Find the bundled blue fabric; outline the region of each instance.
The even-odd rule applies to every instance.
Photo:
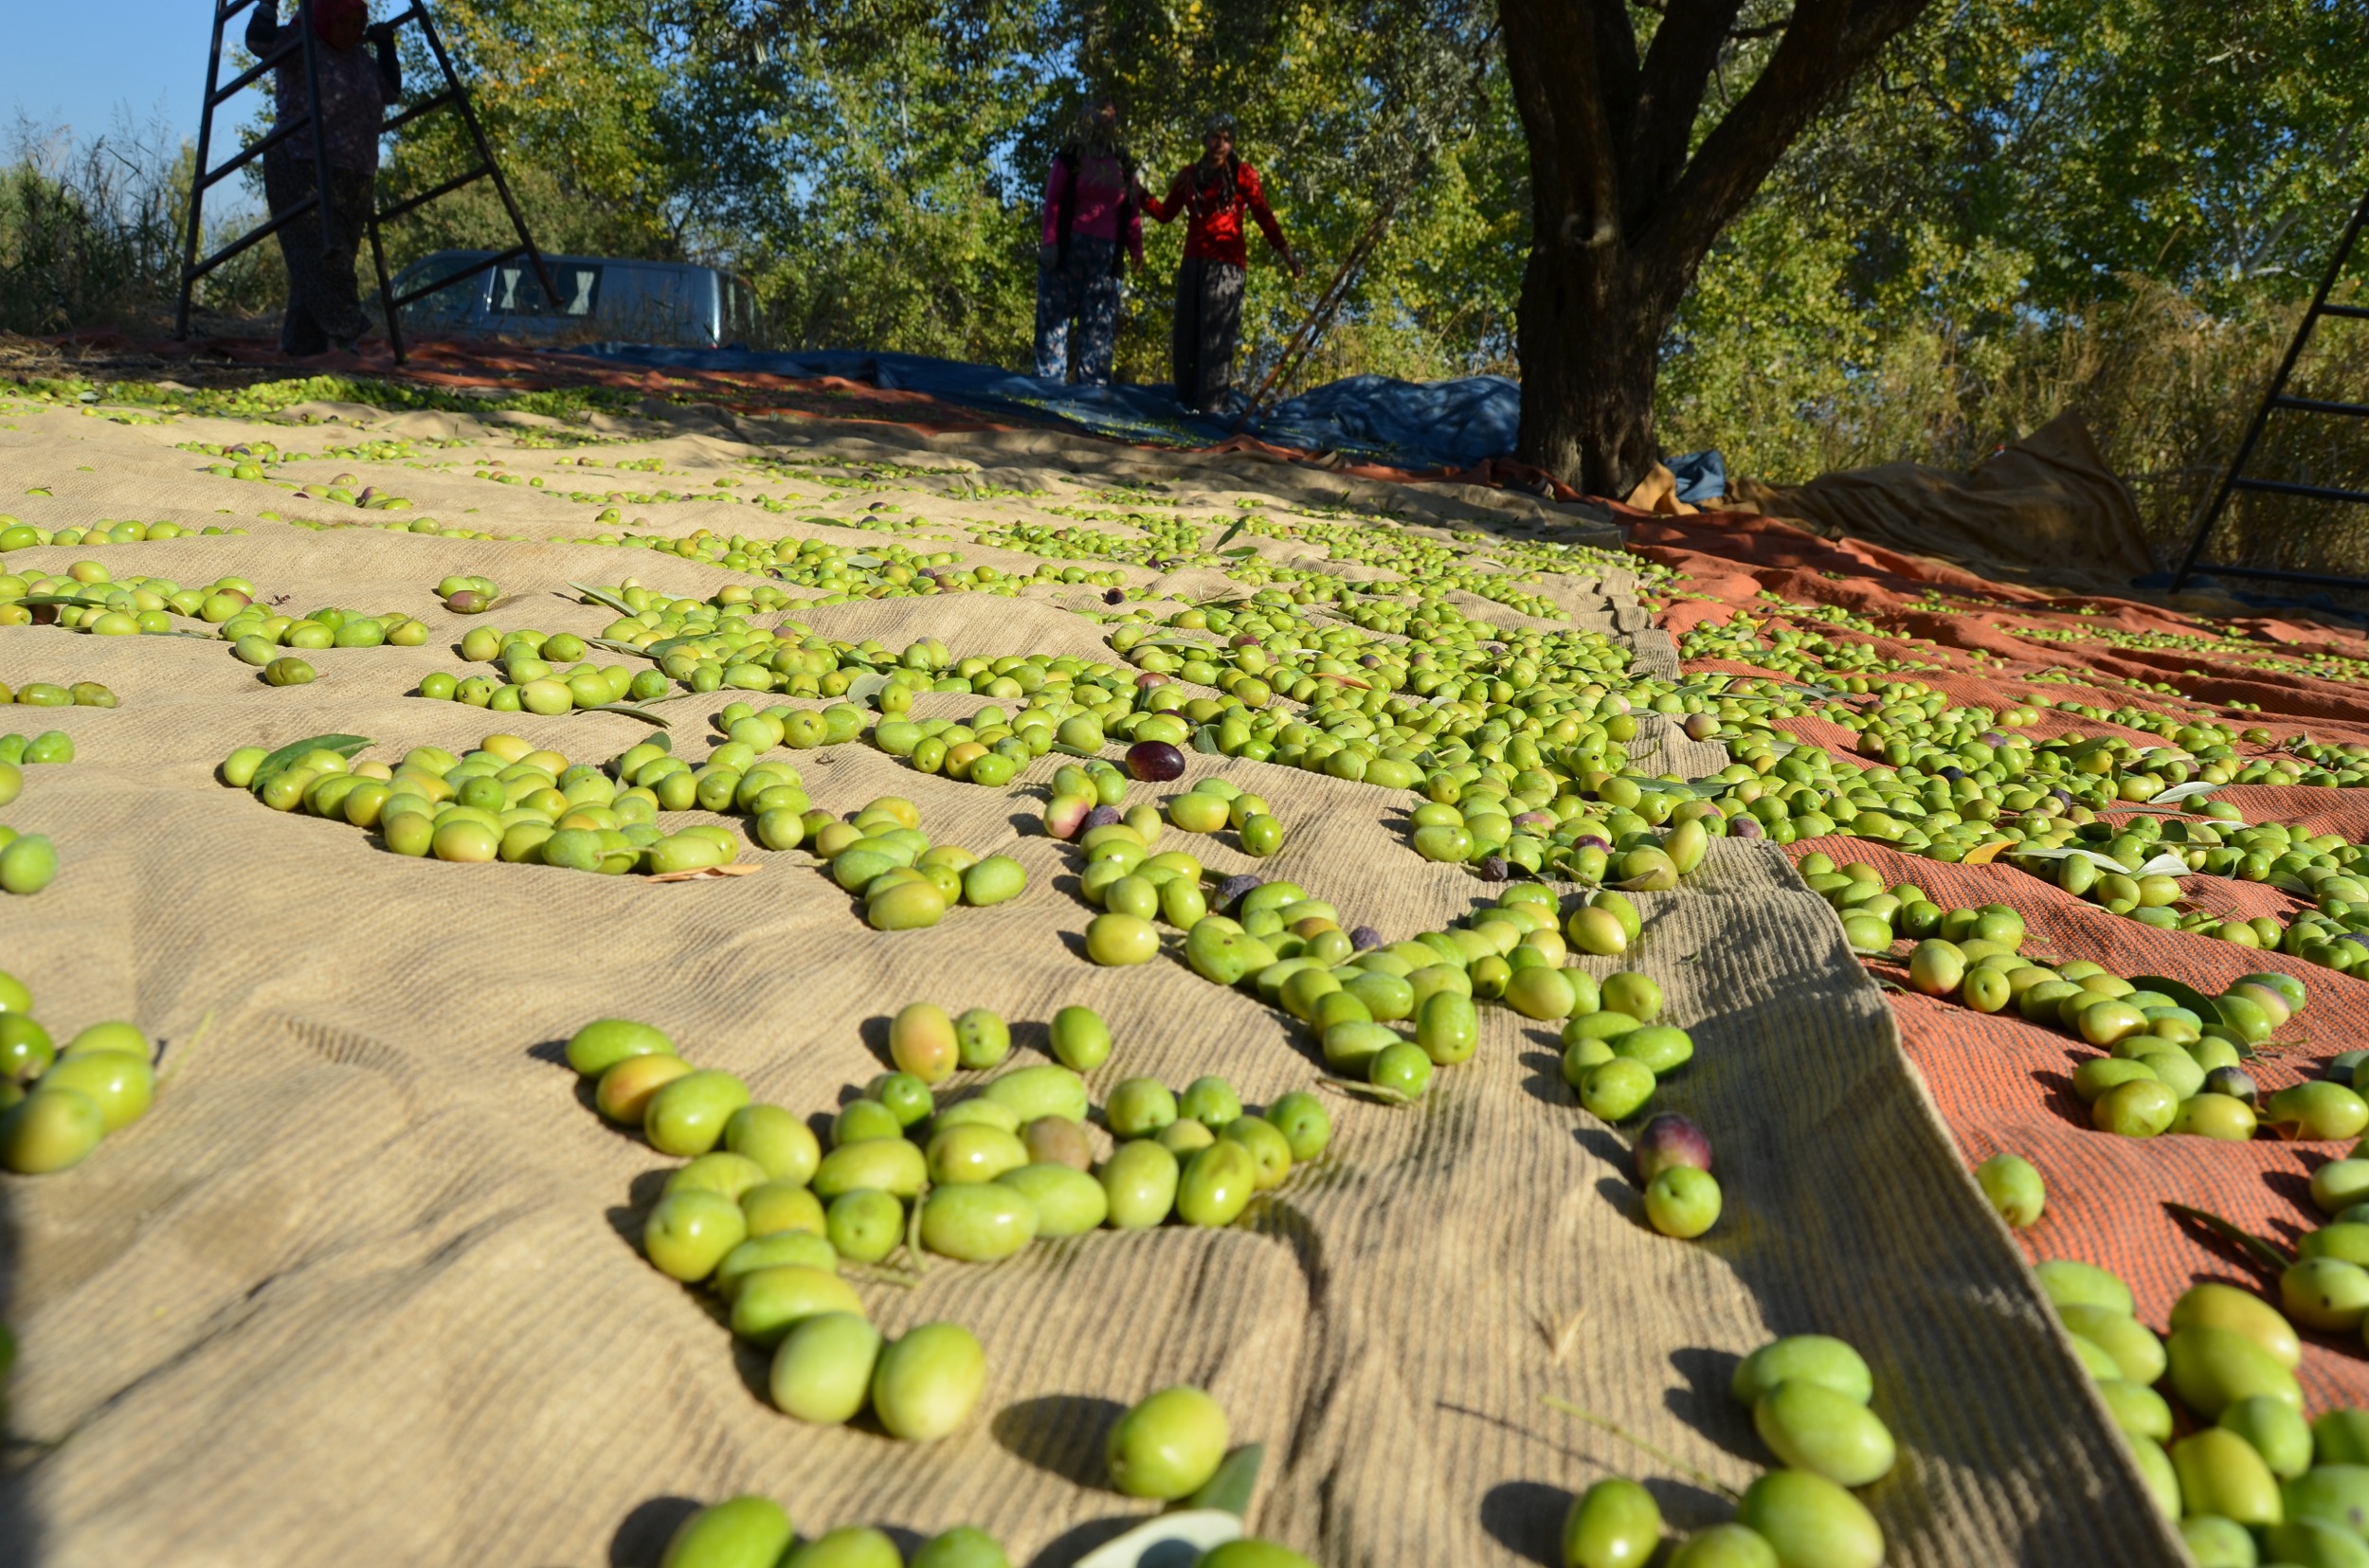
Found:
[[[911,354],[840,351],[784,353],[602,343],[578,351],[615,363],[656,369],[772,374],[787,378],[833,377],[934,396],[984,410],[1050,415],[1093,432],[1124,441],[1183,446],[1211,445],[1233,434],[1233,418],[1190,413],[1181,407],[1166,384],[1081,387],[972,364]],[[1420,384],[1371,374],[1347,378],[1286,400],[1246,424],[1245,432],[1275,444],[1310,451],[1329,451],[1412,470],[1459,470],[1515,452],[1520,418],[1520,384],[1494,374]],[[1673,460],[1682,499],[1720,496],[1726,483],[1721,455],[1711,451]]]

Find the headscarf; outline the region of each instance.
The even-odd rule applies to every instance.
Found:
[[[351,14],[358,14],[367,21],[369,10],[368,0],[312,0],[311,16],[316,32],[325,42],[330,41],[335,24]]]

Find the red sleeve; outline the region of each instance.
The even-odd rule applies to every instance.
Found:
[[[1279,253],[1288,253],[1289,245],[1277,221],[1266,202],[1259,178],[1251,165],[1243,164],[1238,168],[1239,184],[1244,202],[1271,246]]]
[[[1043,206],[1042,243],[1051,244],[1056,243],[1059,230],[1058,224],[1060,209],[1061,189],[1063,185],[1061,160],[1057,156],[1050,165],[1046,182]]]
[[[1164,225],[1184,211],[1184,190],[1185,174],[1180,173],[1172,179],[1166,200],[1152,195],[1147,189],[1144,199],[1144,210]]]

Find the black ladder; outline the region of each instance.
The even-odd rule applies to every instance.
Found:
[[[185,253],[174,336],[187,339],[194,287],[199,279],[298,217],[326,207],[329,175],[324,130],[310,106],[318,103],[318,39],[312,22],[313,0],[296,0],[294,39],[225,84],[221,81],[225,36],[229,25],[256,0],[217,0],[185,242]],[[393,30],[415,21],[443,78],[443,91],[392,114],[381,126],[382,135],[448,105],[459,112],[476,152],[476,167],[431,189],[381,210],[374,200],[368,229],[389,342],[397,364],[407,359],[399,324],[400,309],[470,277],[524,257],[533,267],[548,299],[558,293],[540,251],[535,245],[424,0],[414,0],[387,25]],[[396,296],[387,266],[380,226],[481,179],[491,179],[514,227],[517,244]],[[199,254],[206,190],[290,137],[309,134],[316,191],[204,259]],[[280,125],[218,167],[208,168],[216,110],[296,54],[301,54],[308,110],[289,124]]]
[[[2369,195],[2354,211],[2263,399],[2233,457],[2199,516],[2171,587],[2178,592],[2191,576],[2204,573],[2326,586],[2369,588],[2369,579],[2281,568],[2202,563],[2198,559],[2235,491],[2292,496],[2338,503],[2369,504],[2369,491],[2251,477],[2245,472],[2274,411],[2361,418],[2369,417],[2369,405],[2291,396],[2285,390],[2318,321],[2325,316],[2369,320],[2369,305],[2329,303],[2328,298],[2369,218]]]

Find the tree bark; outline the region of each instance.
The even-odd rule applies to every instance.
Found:
[[[1653,413],[1660,347],[1677,309],[1715,238],[1749,200],[1789,145],[1845,83],[1922,11],[1929,0],[1799,0],[1779,42],[1749,89],[1696,144],[1701,104],[1744,0],[1666,0],[1650,47],[1640,59],[1627,0],[1499,0],[1510,75],[1531,158],[1532,236],[1516,326],[1524,389],[1518,455],[1586,493],[1624,498],[1658,460]]]

